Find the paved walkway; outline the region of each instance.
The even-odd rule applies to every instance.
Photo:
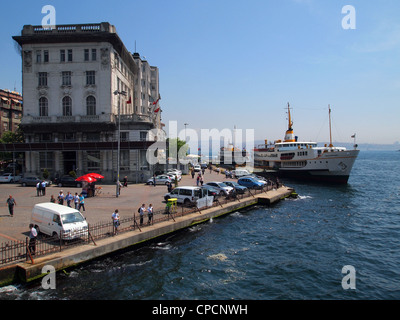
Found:
[[[82,189],[67,187],[60,188],[56,186],[51,186],[46,189],[46,196],[37,197],[36,192],[36,188],[10,184],[0,184],[0,243],[12,240],[24,240],[28,233],[28,229],[32,209],[35,204],[49,202],[51,194],[56,198],[61,188],[65,195],[68,191],[74,194]],[[116,198],[116,185],[105,185],[97,184],[103,188],[102,194],[93,198],[86,198],[85,203],[86,211],[81,213],[86,217],[89,224],[93,224],[102,221],[109,221],[114,210],[118,208],[121,218],[132,216],[144,202],[147,207],[151,202],[155,211],[164,209],[165,205],[163,196],[167,193],[167,186],[162,186],[130,185],[126,188],[122,188],[120,197]],[[213,181],[222,181],[226,180],[224,175],[206,170],[204,178],[205,183]],[[17,205],[14,210],[14,218],[9,215],[6,201],[10,194],[15,198]],[[178,186],[191,186],[196,185],[196,180],[191,178],[191,176],[182,176],[182,180]]]

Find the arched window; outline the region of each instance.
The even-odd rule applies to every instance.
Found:
[[[42,96],[39,100],[39,113],[40,117],[47,117],[48,115],[48,102],[47,98],[43,97]]]
[[[96,115],[96,98],[92,96],[88,96],[86,100],[87,111],[87,115],[89,116],[93,116]]]
[[[66,96],[67,97],[64,97],[62,101],[63,107],[63,116],[72,116],[72,99],[70,97]]]

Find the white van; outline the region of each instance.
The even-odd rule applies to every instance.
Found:
[[[186,187],[178,187],[176,188],[170,193],[165,194],[164,198],[167,202],[170,199],[176,198],[178,202],[179,203],[187,205],[190,203],[196,203],[197,200],[204,197],[203,190],[199,187],[188,186]]]
[[[235,178],[239,178],[241,177],[250,175],[250,172],[248,170],[242,169],[236,169],[238,170],[233,170],[232,172],[232,176],[237,177]]]
[[[88,225],[86,220],[78,210],[62,205],[51,203],[36,204],[32,211],[31,222],[37,230],[37,231],[50,236],[56,236],[60,237],[64,240],[71,240],[88,236]]]

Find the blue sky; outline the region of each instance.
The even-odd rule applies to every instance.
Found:
[[[152,64],[160,68],[160,81],[164,122],[178,121],[178,128],[183,130],[185,122],[193,129],[232,129],[235,125],[240,129],[254,129],[256,140],[274,140],[283,138],[287,125],[285,107],[289,101],[293,109],[295,134],[302,140],[328,141],[329,137],[328,126],[328,104],[332,107],[334,141],[351,142],[351,135],[357,133],[357,142],[391,144],[400,140],[400,11],[400,1],[342,0],[208,0],[84,1],[15,1],[3,2],[0,35],[3,44],[0,53],[0,88],[21,90],[21,61],[11,36],[20,34],[24,24],[40,25],[43,17],[41,10],[44,5],[53,5],[56,9],[56,24],[89,23],[106,21],[116,26],[118,33],[128,49],[133,53],[137,42],[137,51]],[[342,29],[342,8],[351,4],[356,10],[356,30]]]

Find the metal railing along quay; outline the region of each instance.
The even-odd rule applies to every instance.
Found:
[[[48,237],[41,234],[32,242],[28,237],[24,240],[20,241],[11,241],[0,243],[0,266],[23,261],[30,261],[34,264],[34,258],[41,257],[53,253],[62,251],[75,246],[83,245],[92,243],[96,244],[96,240],[114,236],[118,234],[139,230],[141,233],[142,229],[170,220],[175,221],[175,218],[183,216],[211,208],[234,202],[240,202],[243,198],[255,197],[255,195],[268,192],[274,188],[270,185],[258,190],[252,189],[243,194],[235,194],[228,197],[218,198],[213,202],[212,206],[207,206],[200,209],[193,205],[189,206],[179,205],[174,209],[170,210],[161,210],[154,212],[150,224],[148,214],[144,215],[142,221],[140,216],[136,211],[131,217],[121,217],[117,231],[112,220],[90,224],[88,229],[81,230],[80,234],[76,235],[76,239],[72,240],[64,240],[62,234],[55,237]]]

